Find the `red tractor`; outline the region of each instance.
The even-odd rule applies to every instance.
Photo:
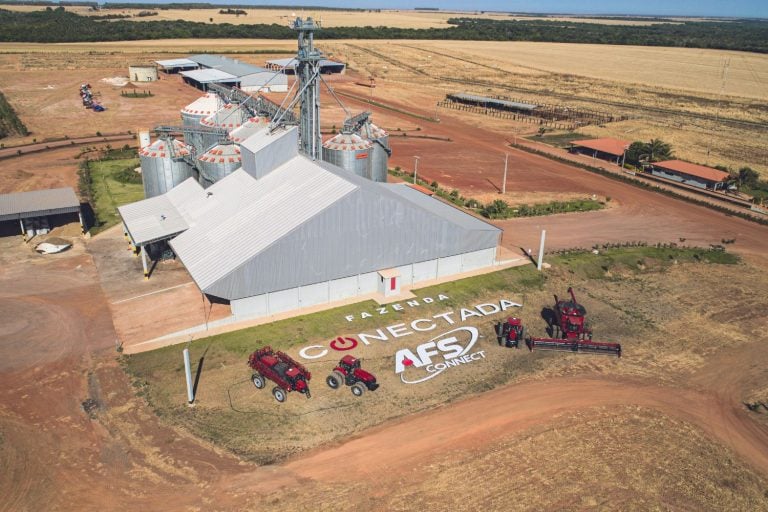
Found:
[[[311,397],[308,383],[311,378],[311,373],[285,353],[279,351],[275,352],[271,347],[267,346],[252,353],[249,358],[248,363],[253,370],[252,381],[256,388],[261,389],[265,387],[267,379],[277,384],[272,390],[273,397],[282,404],[287,398],[287,393],[293,391],[305,394],[307,398]]]
[[[498,322],[495,327],[498,342],[500,346],[504,346],[508,348],[519,348],[519,344],[525,339],[526,330],[522,323],[521,319],[514,317],[509,317],[506,322]]]
[[[526,339],[526,344],[531,351],[536,349],[613,354],[621,358],[621,345],[617,343],[592,342],[592,332],[586,323],[586,308],[577,302],[573,290],[569,286],[568,291],[572,300],[560,300],[555,294],[554,317],[551,324],[553,338],[535,338],[531,337]]]
[[[375,376],[361,368],[361,361],[353,356],[347,355],[342,358],[331,374],[327,377],[326,381],[329,387],[333,389],[338,389],[342,384],[350,386],[352,393],[356,396],[362,396],[365,390],[374,391],[379,387]]]

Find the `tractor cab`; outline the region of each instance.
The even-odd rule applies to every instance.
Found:
[[[339,365],[346,373],[350,374],[361,367],[360,360],[352,356],[348,355],[343,357],[340,361]]]

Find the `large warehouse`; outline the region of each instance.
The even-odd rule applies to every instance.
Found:
[[[229,86],[235,86],[247,92],[286,92],[288,88],[287,78],[284,74],[274,72],[261,67],[251,65],[234,59],[219,55],[200,54],[191,56],[186,59],[176,59],[155,61],[166,73],[179,73],[186,83],[205,91],[208,84],[213,83]]]
[[[309,306],[378,293],[384,296],[399,293],[400,287],[495,265],[501,229],[402,184],[377,183],[332,165],[299,155],[296,127],[275,132],[259,131],[242,145],[242,168],[204,190],[191,179],[163,195],[119,208],[129,236],[138,238],[142,229],[154,232],[143,237],[168,237],[173,232],[181,232],[169,243],[203,293],[229,302],[235,320],[265,316]]]

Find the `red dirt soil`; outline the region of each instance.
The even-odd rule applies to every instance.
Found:
[[[717,353],[708,367],[690,376],[687,388],[666,388],[653,383],[602,378],[570,378],[505,387],[438,409],[389,422],[337,446],[321,448],[276,467],[254,467],[162,423],[135,394],[131,383],[114,358],[116,337],[104,288],[91,255],[78,242],[73,250],[53,258],[40,257],[14,239],[3,239],[0,254],[0,473],[0,511],[35,510],[243,510],[245,501],[263,491],[284,488],[286,495],[302,486],[337,481],[353,472],[357,480],[365,481],[379,494],[397,485],[392,475],[407,475],[418,480],[420,465],[427,465],[446,448],[469,450],[547,422],[553,414],[605,405],[639,404],[689,422],[730,449],[763,475],[768,475],[768,428],[751,420],[739,402],[740,392],[762,368],[752,362],[768,360],[768,343],[752,343],[738,351]],[[497,223],[505,229],[504,247],[536,246],[540,228],[548,229],[549,247],[588,246],[593,243],[621,240],[676,241],[684,236],[690,244],[718,243],[722,237],[738,239],[734,250],[763,254],[768,248],[767,228],[662,196],[519,151],[504,149],[504,135],[480,130],[452,117],[451,124],[429,125],[429,135],[450,137],[454,143],[393,137],[393,164],[410,169],[413,154],[421,155],[420,174],[467,194],[493,192],[499,183],[505,150],[511,155],[508,191],[574,191],[611,197],[621,207],[601,212],[513,220]],[[92,420],[80,405],[87,397],[96,401]],[[382,119],[394,119],[413,125],[413,118],[387,112]],[[71,183],[53,173],[40,183]]]

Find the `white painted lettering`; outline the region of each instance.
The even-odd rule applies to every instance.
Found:
[[[438,296],[438,300],[441,301],[449,299],[450,298],[446,295],[440,294]]]
[[[373,316],[373,315],[367,312],[363,312],[361,315],[361,319],[370,318]]]
[[[456,357],[462,353],[463,349],[455,335],[447,338],[442,339],[437,342],[437,347],[442,351],[448,353],[444,353],[443,356],[446,360]]]
[[[419,345],[417,348],[417,352],[422,362],[428,363],[432,363],[431,356],[438,355],[439,353],[434,342],[430,342]]]
[[[437,327],[435,323],[428,319],[418,319],[411,322],[411,327],[414,331],[423,332],[431,331]],[[429,327],[419,327],[419,324],[423,323],[427,323]]]
[[[429,304],[435,302],[433,301],[435,300],[430,297],[426,297],[422,299],[425,304]]]
[[[388,313],[386,307],[381,307],[377,309],[379,315],[382,315]]]
[[[409,364],[415,367],[419,368],[425,365],[410,349],[402,349],[398,350],[395,356],[396,366],[395,370],[396,374],[404,372],[406,364],[405,361],[409,361]]]
[[[501,311],[505,311],[510,308],[515,307],[522,307],[522,305],[518,303],[503,299],[501,299],[499,303],[501,308]]]
[[[414,307],[419,305],[419,302],[416,300],[409,300],[411,301],[407,301],[406,304],[411,307]]]
[[[318,345],[313,345],[302,348],[299,352],[300,356],[305,359],[316,359],[321,358],[327,355],[328,351],[325,347]],[[307,351],[314,350],[319,350],[320,351],[314,354],[311,354]]]
[[[348,322],[352,322],[354,319],[354,315],[348,315],[344,317]]]
[[[481,317],[484,316],[480,314],[473,310],[462,308],[460,312],[461,320],[462,322],[466,321],[466,319],[473,316]]]
[[[396,311],[403,311],[403,307],[402,305],[398,303],[399,304],[394,304],[392,305],[392,309]]]
[[[382,329],[377,329],[376,332],[378,335],[362,333],[358,334],[358,339],[366,345],[370,345],[369,339],[377,340],[382,341],[387,341],[389,339]]]
[[[433,318],[437,319],[438,318],[443,318],[448,324],[452,325],[456,322],[450,317],[455,313],[452,311],[448,312],[447,312],[439,314],[433,315]]]
[[[399,323],[401,324],[396,324],[385,328],[390,332],[392,336],[396,338],[408,335],[413,333],[412,331],[408,331],[404,323]]]
[[[492,303],[481,304],[476,306],[476,309],[484,315],[489,315],[497,313],[501,311],[499,305]]]

